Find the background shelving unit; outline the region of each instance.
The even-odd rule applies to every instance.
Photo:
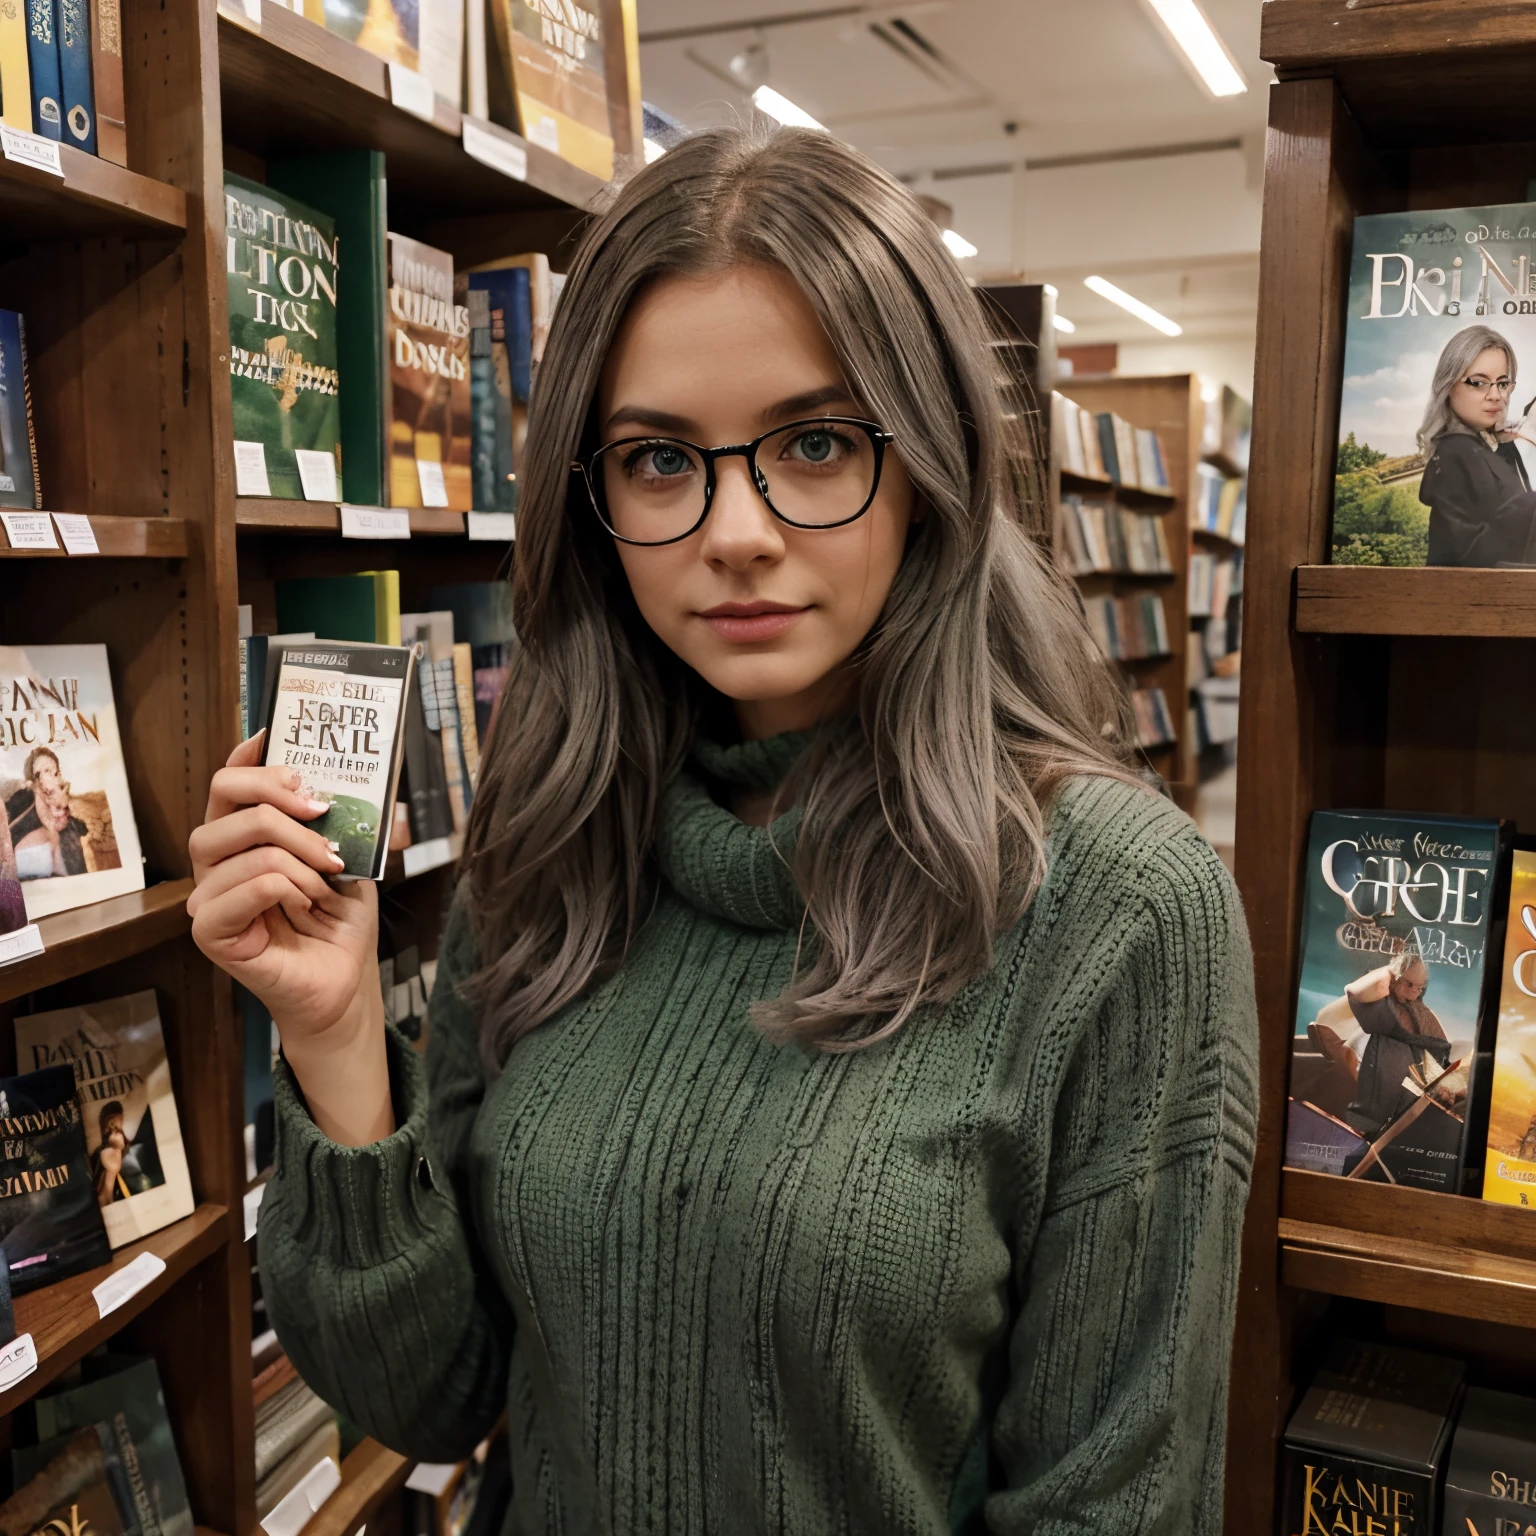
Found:
[[[1474,1198],[1348,1183],[1281,1167],[1308,818],[1314,809],[1373,807],[1514,818],[1526,830],[1536,824],[1536,785],[1528,769],[1536,742],[1536,578],[1529,570],[1332,568],[1327,559],[1352,219],[1363,213],[1522,201],[1536,168],[1536,103],[1527,86],[1536,49],[1536,14],[1524,6],[1469,6],[1449,0],[1372,7],[1343,0],[1272,0],[1264,8],[1262,53],[1280,73],[1270,95],[1244,624],[1245,686],[1240,736],[1236,870],[1252,930],[1261,1031],[1261,1101],[1257,1159],[1246,1224],[1229,1416],[1226,1530],[1235,1534],[1275,1529],[1279,1435],[1322,1340],[1337,1324],[1471,1356],[1485,1381],[1528,1389],[1536,1337],[1536,1216]],[[1464,110],[1472,80],[1480,109]]]
[[[42,920],[44,954],[0,970],[0,1071],[14,1070],[14,1015],[155,987],[198,1206],[192,1216],[113,1256],[116,1269],[146,1248],[166,1260],[165,1274],[103,1320],[89,1296],[105,1268],[18,1299],[18,1323],[35,1334],[41,1369],[0,1397],[0,1421],[98,1343],[156,1354],[200,1536],[255,1536],[250,1263],[239,1213],[246,1191],[241,1030],[229,983],[190,941],[188,836],[203,814],[209,777],[237,742],[237,604],[253,604],[257,629],[273,629],[273,579],[399,566],[403,606],[421,608],[432,586],[505,574],[508,545],[468,541],[462,513],[415,510],[410,543],[342,540],[337,506],[236,498],[232,460],[222,186],[224,169],[263,180],[266,155],[359,146],[385,150],[391,228],[450,250],[461,265],[514,251],[547,250],[560,270],[572,238],[609,186],[497,125],[477,124],[524,174],[508,175],[465,152],[462,114],[441,99],[430,123],[391,105],[382,62],[277,5],[265,6],[259,32],[217,14],[213,0],[123,0],[129,168],[62,148],[63,179],[0,160],[0,305],[26,315],[39,458],[47,506],[90,515],[100,557],[0,550],[0,636],[5,644],[107,643],[129,782],[146,865],[146,891]],[[342,1485],[310,1524],[315,1536],[351,1536],[366,1522],[388,1531],[386,1503],[411,1472],[408,1459],[366,1439],[345,1458]],[[424,959],[434,954],[452,861],[416,873],[393,867],[385,900],[413,921]],[[626,98],[616,139],[621,159],[640,149],[639,101]],[[601,0],[611,34],[623,33],[626,0]]]

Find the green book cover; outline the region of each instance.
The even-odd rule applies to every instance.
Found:
[[[270,187],[295,196],[332,217],[339,249],[346,253],[348,272],[337,293],[338,369],[348,386],[340,398],[340,435],[348,501],[363,505],[389,505],[386,474],[390,388],[387,336],[388,316],[387,198],[384,155],[381,151],[354,149],[271,159],[266,163]]]
[[[372,574],[285,579],[275,583],[277,627],[282,633],[311,632],[320,639],[383,644],[383,637],[377,635],[377,606],[376,584]]]
[[[231,389],[238,494],[300,499],[306,495],[301,466],[308,475],[317,499],[341,499],[337,302],[338,252],[333,219],[293,198],[226,172],[225,195]],[[316,486],[335,491],[335,498],[322,497]]]

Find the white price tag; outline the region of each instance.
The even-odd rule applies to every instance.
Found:
[[[410,515],[408,509],[365,507],[344,504],[340,506],[342,536],[346,538],[367,539],[410,539]]]
[[[0,1349],[0,1390],[7,1390],[38,1369],[38,1356],[32,1336],[28,1333],[19,1335]]]
[[[447,507],[448,503],[443,467],[441,462],[419,459],[416,460],[423,507]]]
[[[517,181],[527,181],[527,154],[522,145],[516,143],[492,130],[489,126],[465,114],[462,119],[461,132],[463,148],[471,157]]]
[[[394,105],[428,122],[433,121],[435,116],[435,95],[430,79],[424,74],[393,61],[389,61],[388,68],[391,101]]]
[[[339,501],[339,489],[334,455],[326,451],[295,449],[295,457],[305,499],[313,501],[326,501],[334,503]]]
[[[504,542],[515,541],[515,514],[508,512],[489,513],[472,511],[467,514],[467,535],[470,540],[480,540]]]
[[[263,1182],[246,1191],[243,1198],[244,1240],[248,1242],[257,1235],[259,1209],[262,1202],[267,1184]]]
[[[270,484],[265,460],[264,445],[259,441],[245,441],[236,439],[233,444],[235,462],[237,495],[267,497],[271,495]]]
[[[60,146],[57,141],[0,124],[0,146],[6,159],[64,178],[64,174],[60,159]]]
[[[402,850],[403,872],[408,877],[449,864],[458,858],[462,850],[462,833],[456,832],[451,835],[414,843]]]
[[[262,19],[261,10],[262,0],[218,0],[217,12],[233,22],[256,32],[260,32]]]
[[[325,1457],[310,1470],[301,1481],[260,1523],[267,1536],[296,1536],[341,1484],[341,1473],[332,1457]]]
[[[165,1272],[167,1267],[164,1261],[152,1252],[145,1252],[95,1286],[92,1293],[98,1306],[99,1314],[103,1318],[121,1306]]]
[[[37,924],[31,923],[20,929],[0,935],[0,965],[10,964],[44,952],[44,945]]]
[[[439,1497],[451,1481],[458,1470],[458,1463],[439,1464],[418,1462],[404,1484],[407,1489],[423,1493],[435,1498]]]
[[[11,549],[55,550],[59,547],[49,515],[45,513],[8,513],[0,513]]]
[[[528,125],[526,136],[529,141],[555,154],[560,154],[560,139],[558,123],[555,118],[545,114],[538,117]]]
[[[88,516],[81,514],[53,513],[53,519],[65,550],[72,555],[95,555],[100,553],[94,530]]]

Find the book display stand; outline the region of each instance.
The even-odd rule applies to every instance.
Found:
[[[1327,565],[1352,220],[1359,214],[1522,201],[1536,169],[1536,100],[1528,88],[1536,50],[1536,15],[1528,6],[1463,4],[1456,0],[1271,0],[1264,8],[1261,54],[1280,74],[1270,95],[1245,596],[1236,870],[1252,931],[1261,1033],[1261,1094],[1257,1160],[1247,1217],[1229,1415],[1225,1530],[1234,1533],[1275,1529],[1279,1434],[1327,1329],[1317,1326],[1339,1297],[1370,1304],[1384,1324],[1492,1360],[1529,1360],[1536,1345],[1536,1213],[1478,1200],[1283,1169],[1287,1085],[1309,814],[1317,809],[1405,809],[1514,818],[1524,831],[1536,826],[1536,711],[1530,707],[1536,635],[1536,570],[1356,567]]]
[[[145,863],[145,890],[41,919],[44,953],[0,968],[0,1071],[14,1071],[13,1016],[155,988],[197,1205],[192,1215],[114,1253],[112,1264],[15,1299],[16,1331],[35,1340],[39,1368],[0,1393],[0,1434],[15,1409],[100,1343],[156,1356],[196,1523],[226,1536],[253,1536],[255,1522],[250,1269],[242,1212],[246,1188],[241,1025],[228,982],[190,940],[188,835],[203,817],[208,780],[239,740],[238,604],[251,603],[258,631],[274,629],[273,580],[398,566],[403,605],[421,609],[435,585],[495,578],[510,557],[507,543],[470,541],[464,513],[413,509],[409,543],[343,539],[338,506],[236,498],[228,366],[224,172],[261,180],[266,155],[356,147],[385,151],[391,228],[448,250],[462,265],[521,249],[558,254],[608,185],[503,128],[467,118],[439,97],[430,121],[392,103],[384,63],[278,5],[239,6],[239,21],[207,0],[122,0],[129,167],[62,147],[62,176],[0,157],[0,306],[26,315],[33,414],[46,510],[88,516],[99,554],[0,548],[0,644],[106,643],[127,772]],[[367,1440],[345,1459],[341,1484],[305,1529],[319,1536],[352,1536],[411,1470],[407,1460]],[[447,862],[411,876],[396,863],[384,899],[410,908],[428,958],[453,870]],[[164,1267],[103,1317],[92,1291],[146,1252]],[[605,27],[624,28],[625,0],[604,0]]]

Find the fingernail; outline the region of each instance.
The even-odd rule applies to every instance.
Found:
[[[332,840],[327,840],[327,848],[334,854],[339,854],[340,850],[339,842]]]
[[[337,854],[331,854],[331,862],[334,868],[338,871],[345,869],[345,860]]]
[[[330,802],[316,798],[310,798],[305,802],[312,816],[321,816],[330,809]]]

